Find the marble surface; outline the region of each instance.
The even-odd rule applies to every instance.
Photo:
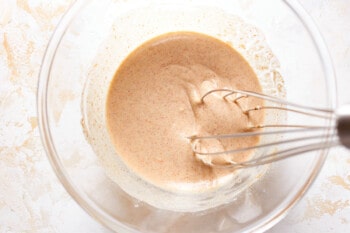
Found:
[[[51,34],[63,13],[73,1],[69,0],[57,0],[53,1],[37,0],[0,0],[0,233],[23,232],[87,232],[102,233],[110,232],[84,212],[68,195],[54,174],[41,145],[37,124],[36,107],[36,90],[38,75],[42,57]],[[348,232],[350,228],[350,153],[343,148],[331,149],[329,157],[320,175],[314,185],[301,201],[289,214],[286,218],[268,232],[274,233],[281,232],[293,233],[314,231],[320,233],[337,232]],[[350,0],[301,0],[302,4],[313,17],[325,38],[332,55],[338,79],[339,103],[350,102],[350,77]]]

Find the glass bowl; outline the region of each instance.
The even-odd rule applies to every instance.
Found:
[[[336,104],[334,77],[332,65],[326,48],[320,35],[309,17],[299,4],[293,0],[246,1],[242,0],[226,1],[222,0],[210,1],[142,1],[138,0],[108,1],[89,0],[76,2],[64,16],[55,31],[48,46],[41,69],[38,90],[38,110],[40,131],[45,149],[52,166],[63,185],[73,198],[91,215],[110,229],[121,232],[262,232],[276,224],[304,194],[317,176],[324,162],[327,150],[322,150],[291,158],[270,165],[268,171],[255,182],[251,182],[242,188],[239,193],[226,197],[219,192],[215,193],[222,198],[221,204],[196,210],[172,209],[160,206],[155,203],[148,204],[139,200],[137,194],[129,195],[122,183],[118,185],[108,177],[93,147],[94,141],[99,139],[106,148],[111,148],[109,140],[105,133],[101,123],[99,131],[91,127],[91,122],[101,122],[104,111],[104,99],[106,88],[123,58],[141,42],[163,33],[174,31],[194,31],[213,34],[229,43],[230,35],[234,33],[239,37],[241,32],[243,41],[245,35],[253,36],[257,34],[263,37],[279,61],[274,60],[275,70],[283,77],[287,100],[312,106],[335,108]],[[239,18],[255,27],[238,29],[229,21],[230,17]],[[302,117],[298,120],[310,125],[314,120]],[[276,73],[270,72],[265,74],[272,79],[276,77]],[[327,127],[331,124],[330,120],[320,122]],[[169,202],[175,201],[176,196],[167,196]],[[259,57],[269,61],[268,54]],[[288,116],[287,122],[295,119]],[[227,25],[233,29],[227,31]],[[242,46],[243,54],[246,46]]]

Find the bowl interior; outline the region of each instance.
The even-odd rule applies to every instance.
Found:
[[[302,22],[284,1],[267,0],[237,1],[152,1],[99,1],[77,2],[61,23],[51,42],[44,61],[39,86],[39,111],[42,115],[41,129],[48,155],[64,185],[76,200],[91,214],[115,231],[146,232],[203,232],[203,222],[207,232],[229,232],[261,229],[278,219],[301,197],[317,174],[324,160],[323,151],[314,152],[272,164],[265,175],[248,188],[244,187],[239,195],[233,195],[219,206],[201,211],[182,211],[166,210],[149,205],[130,196],[108,177],[90,143],[102,137],[106,148],[111,148],[103,128],[100,134],[90,127],[93,122],[100,122],[104,112],[104,102],[103,93],[122,59],[141,42],[163,33],[179,30],[212,33],[224,40],[230,40],[231,31],[224,28],[231,22],[214,12],[222,12],[233,17],[238,17],[257,28],[261,31],[277,60],[266,59],[277,65],[264,75],[273,79],[282,74],[287,100],[311,106],[331,107],[331,97],[327,83],[331,78],[326,71],[328,64],[324,64],[313,38]],[[301,116],[288,115],[287,122],[326,125],[330,122],[319,121]],[[120,43],[110,43],[111,34]],[[222,25],[222,34],[218,33],[218,25]],[[219,199],[224,198],[219,191],[216,195]],[[93,109],[96,114],[90,114],[88,109]],[[88,93],[100,93],[92,96]],[[148,28],[146,33],[141,28]],[[262,54],[262,59],[269,54]]]

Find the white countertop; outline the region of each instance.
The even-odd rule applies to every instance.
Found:
[[[0,233],[21,232],[71,232],[102,233],[110,232],[84,212],[70,197],[56,178],[41,145],[37,124],[36,109],[36,89],[39,70],[42,57],[49,38],[59,19],[73,0],[57,0],[49,3],[44,0],[0,0],[0,143]],[[343,148],[331,149],[329,157],[320,175],[313,186],[302,200],[289,214],[282,222],[269,231],[275,233],[279,232],[292,233],[313,231],[318,233],[339,232],[350,232],[350,153]],[[339,103],[350,102],[350,19],[350,0],[301,0],[301,2],[315,20],[325,38],[332,55],[338,79]]]

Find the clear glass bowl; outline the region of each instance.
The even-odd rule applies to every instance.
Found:
[[[91,132],[87,121],[99,120],[87,116],[86,104],[96,105],[94,109],[104,113],[103,99],[87,100],[86,87],[104,90],[117,67],[109,58],[118,53],[126,54],[131,48],[127,41],[148,40],[141,32],[142,28],[149,27],[147,36],[151,38],[159,33],[159,27],[163,33],[176,30],[192,30],[205,32],[216,25],[229,24],[218,18],[214,12],[219,10],[229,15],[237,16],[262,31],[268,44],[281,65],[279,72],[283,77],[288,100],[312,106],[335,108],[336,104],[334,77],[332,65],[326,48],[320,35],[309,17],[295,0],[261,0],[169,1],[142,1],[136,0],[114,1],[104,1],[90,0],[76,2],[62,19],[50,41],[42,65],[38,89],[38,105],[39,125],[43,143],[50,161],[59,179],[73,198],[91,215],[110,229],[121,232],[262,232],[276,224],[305,193],[319,172],[324,162],[327,150],[322,150],[272,164],[267,173],[256,182],[226,203],[215,208],[197,212],[164,210],[151,206],[131,197],[106,175],[90,143],[88,136]],[[177,24],[177,19],[172,12],[183,12],[182,18],[187,16],[188,24]],[[201,8],[208,9],[200,21],[193,12]],[[111,36],[123,38],[119,44],[109,44],[108,40]],[[90,79],[91,75],[101,77],[101,82],[91,86]],[[91,68],[99,66],[100,73],[93,73]],[[312,123],[312,119],[301,118],[305,124]],[[331,120],[321,124],[330,125]],[[146,12],[139,9],[154,9]],[[139,14],[129,14],[135,11]]]

